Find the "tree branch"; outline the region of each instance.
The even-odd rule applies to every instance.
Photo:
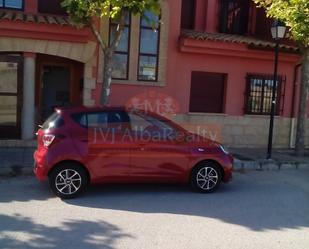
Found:
[[[119,22],[115,35],[115,37],[110,46],[110,47],[112,50],[113,51],[117,48],[119,43],[125,27],[126,11],[122,10],[121,9],[121,14]]]
[[[107,47],[107,45],[103,39],[99,32],[96,28],[93,22],[90,22],[90,27],[92,31],[92,32],[95,36],[97,40],[102,48],[102,49],[104,52]]]

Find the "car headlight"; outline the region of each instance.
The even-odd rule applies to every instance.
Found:
[[[229,154],[228,150],[222,145],[219,145],[220,149],[226,154]]]

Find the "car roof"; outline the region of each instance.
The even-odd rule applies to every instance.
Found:
[[[63,107],[55,108],[56,111],[59,111],[65,113],[70,113],[87,112],[106,111],[126,111],[126,108],[123,106],[90,106],[92,107],[86,106],[74,106],[72,107]]]
[[[153,116],[162,119],[167,119],[167,118],[157,113],[150,111],[146,111],[142,109],[140,109],[128,108],[124,106],[94,106],[88,107],[90,106],[73,106],[69,107],[63,107],[55,108],[55,111],[62,113],[66,115],[70,115],[75,113],[92,112],[112,111],[116,111],[133,112],[139,112],[137,113]]]

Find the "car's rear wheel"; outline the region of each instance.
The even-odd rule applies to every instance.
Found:
[[[50,174],[49,179],[50,186],[54,194],[59,197],[63,199],[67,199],[76,197],[84,191],[88,184],[88,179],[87,174],[83,167],[77,164],[73,163],[63,163],[55,168]]]
[[[206,161],[197,165],[193,170],[191,174],[190,181],[191,186],[194,190],[199,192],[206,193],[214,192],[219,186],[221,182],[222,176],[219,166],[214,162],[210,161]]]

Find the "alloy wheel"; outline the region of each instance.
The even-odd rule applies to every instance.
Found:
[[[219,179],[219,176],[217,172],[214,168],[210,167],[203,167],[197,172],[196,179],[197,184],[199,188],[203,190],[207,190],[207,191],[212,189],[216,186]]]
[[[61,171],[60,172],[56,177],[55,180],[55,186],[58,192],[59,191],[61,194],[66,195],[71,195],[77,192],[80,188],[82,184],[82,178],[80,174],[76,171],[72,169],[65,169]]]

